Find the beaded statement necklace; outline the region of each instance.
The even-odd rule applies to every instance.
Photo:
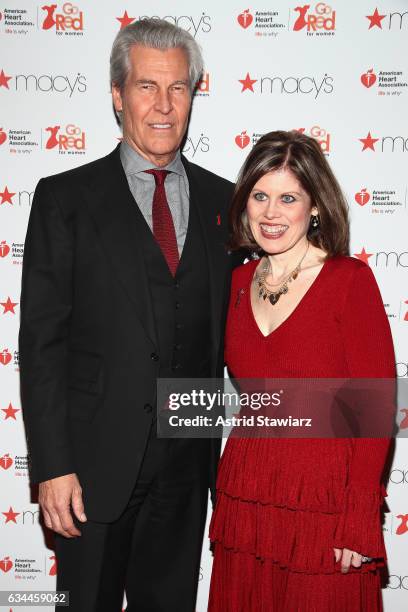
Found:
[[[301,265],[308,251],[309,243],[308,243],[306,251],[294,269],[289,274],[282,283],[273,284],[266,281],[266,277],[271,271],[271,267],[268,257],[263,265],[260,274],[256,270],[254,280],[258,285],[259,288],[258,297],[264,300],[268,299],[272,306],[276,304],[282,295],[287,294],[289,289],[288,285],[297,278],[301,269]],[[278,290],[273,290],[272,287],[276,287],[278,284],[279,286]]]

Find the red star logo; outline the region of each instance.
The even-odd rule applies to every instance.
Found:
[[[9,76],[6,76],[3,69],[2,69],[0,73],[0,87],[4,87],[8,89],[9,89],[8,81],[13,77]]]
[[[10,507],[8,512],[2,512],[2,513],[6,518],[5,523],[7,523],[11,521],[17,524],[16,517],[21,513],[17,512],[14,512],[11,506]]]
[[[375,151],[375,146],[374,148],[375,143],[380,139],[376,138],[372,138],[371,134],[369,131],[366,138],[362,138],[358,139],[363,143],[363,146],[362,151],[369,149],[373,151]]]
[[[370,20],[370,24],[368,29],[370,29],[376,26],[382,29],[382,20],[387,16],[385,15],[380,15],[377,8],[376,8],[373,14],[374,15],[366,16],[366,18]]]
[[[357,254],[354,254],[354,256],[362,261],[367,265],[369,265],[368,259],[373,255],[366,252],[364,247],[363,246],[361,253]]]
[[[129,17],[127,12],[126,9],[122,17],[117,17],[116,19],[120,22],[121,26],[120,29],[122,29],[133,22],[136,19],[133,17]]]
[[[14,310],[14,308],[18,303],[12,303],[10,297],[8,297],[7,301],[3,303],[0,303],[0,305],[4,307],[4,310],[2,314],[9,312],[16,314]]]
[[[248,89],[249,90],[253,92],[254,92],[253,85],[258,81],[256,80],[251,79],[249,73],[247,73],[246,78],[238,81],[242,84],[242,88],[241,93]]]
[[[11,402],[8,407],[9,408],[4,409],[0,409],[5,413],[5,417],[4,420],[6,420],[9,418],[16,420],[15,414],[19,411],[21,411],[19,409],[15,409],[13,408]]]
[[[8,203],[13,204],[12,199],[15,194],[15,192],[10,192],[9,193],[8,188],[6,185],[3,192],[0,192],[1,201],[0,204]]]

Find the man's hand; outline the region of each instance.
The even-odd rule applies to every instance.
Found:
[[[87,519],[84,512],[84,508],[82,498],[82,490],[77,475],[73,473],[45,481],[40,483],[39,488],[39,502],[44,518],[45,523],[48,528],[68,538],[80,536],[81,532],[75,527],[70,510],[70,505],[78,521],[85,522]]]

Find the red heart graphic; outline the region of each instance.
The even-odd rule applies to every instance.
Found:
[[[361,81],[363,85],[367,88],[370,88],[376,82],[377,78],[376,74],[373,71],[373,69],[368,69],[367,72],[361,75]]]
[[[0,241],[0,257],[4,257],[9,253],[10,249],[10,248],[6,243],[6,241],[2,241],[1,243]]]
[[[4,132],[3,128],[0,128],[0,145],[4,143],[5,142],[7,138],[7,134]]]
[[[361,189],[361,191],[355,194],[355,200],[360,206],[364,206],[370,199],[370,195],[367,191],[365,187],[364,189]]]
[[[0,569],[4,572],[6,573],[7,572],[12,568],[13,564],[9,557],[6,557],[1,560],[0,561]]]
[[[7,365],[11,360],[12,356],[8,349],[3,349],[3,350],[0,354],[0,363],[4,365]]]
[[[253,17],[251,13],[250,14],[249,9],[245,9],[242,13],[238,15],[237,20],[240,26],[245,29],[249,27],[252,23],[253,21]]]
[[[2,456],[4,457],[0,457],[0,466],[4,469],[6,470],[7,469],[13,464],[13,460],[11,458],[8,453],[4,455]]]
[[[236,145],[242,149],[246,147],[249,143],[250,139],[245,130],[235,137],[235,141]]]

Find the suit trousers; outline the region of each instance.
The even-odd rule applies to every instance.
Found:
[[[88,520],[85,524],[73,519],[83,535],[70,539],[55,533],[55,543],[57,562],[57,590],[70,591],[70,612],[121,612],[124,591],[126,591],[127,612],[194,612],[196,600],[204,528],[206,519],[209,479],[210,441],[205,439],[165,439],[156,437],[156,427],[153,423],[144,457],[134,490],[122,515],[112,523],[100,523]]]

